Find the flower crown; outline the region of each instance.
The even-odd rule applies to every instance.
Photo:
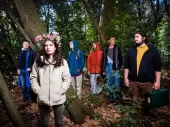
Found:
[[[44,43],[44,41],[48,40],[52,41],[52,42],[60,45],[61,44],[60,41],[61,37],[60,37],[58,32],[53,32],[49,34],[45,34],[39,35],[35,37],[35,41],[37,45],[41,45],[41,47]]]

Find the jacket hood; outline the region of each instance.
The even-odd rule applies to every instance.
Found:
[[[94,43],[96,44],[96,51],[100,50],[100,46],[98,42]]]
[[[74,51],[77,52],[78,48],[78,42],[76,40],[72,40],[74,47]]]
[[[40,56],[41,61],[48,65],[49,64],[53,64],[53,66],[56,62],[57,61],[52,61],[52,63],[49,63],[51,62],[46,59],[45,58],[44,56]]]

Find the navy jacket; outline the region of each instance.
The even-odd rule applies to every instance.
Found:
[[[28,68],[32,68],[32,66],[34,62],[36,56],[36,52],[31,48],[29,48],[28,51],[29,54],[28,59]],[[21,65],[22,61],[23,63],[22,57],[24,50],[22,49],[19,54],[18,63],[18,64],[17,68],[20,69],[26,69],[21,67]]]

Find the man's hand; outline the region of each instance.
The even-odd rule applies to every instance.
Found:
[[[80,71],[78,68],[77,72],[79,73]]]
[[[128,87],[129,87],[129,79],[128,78],[124,78],[124,85]]]
[[[106,72],[103,72],[103,75],[106,75]]]
[[[27,68],[27,71],[30,72],[31,70],[31,68]]]
[[[155,90],[159,90],[160,88],[160,82],[155,82],[153,86],[153,87]]]
[[[17,69],[17,74],[20,75],[20,71],[21,70]]]

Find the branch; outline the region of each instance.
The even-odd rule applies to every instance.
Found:
[[[8,7],[6,7],[5,10],[8,15],[11,19],[16,25],[21,33],[22,33],[26,40],[30,41],[31,47],[33,47],[33,44],[31,40],[27,34],[24,29],[18,21],[18,20],[12,13]]]

